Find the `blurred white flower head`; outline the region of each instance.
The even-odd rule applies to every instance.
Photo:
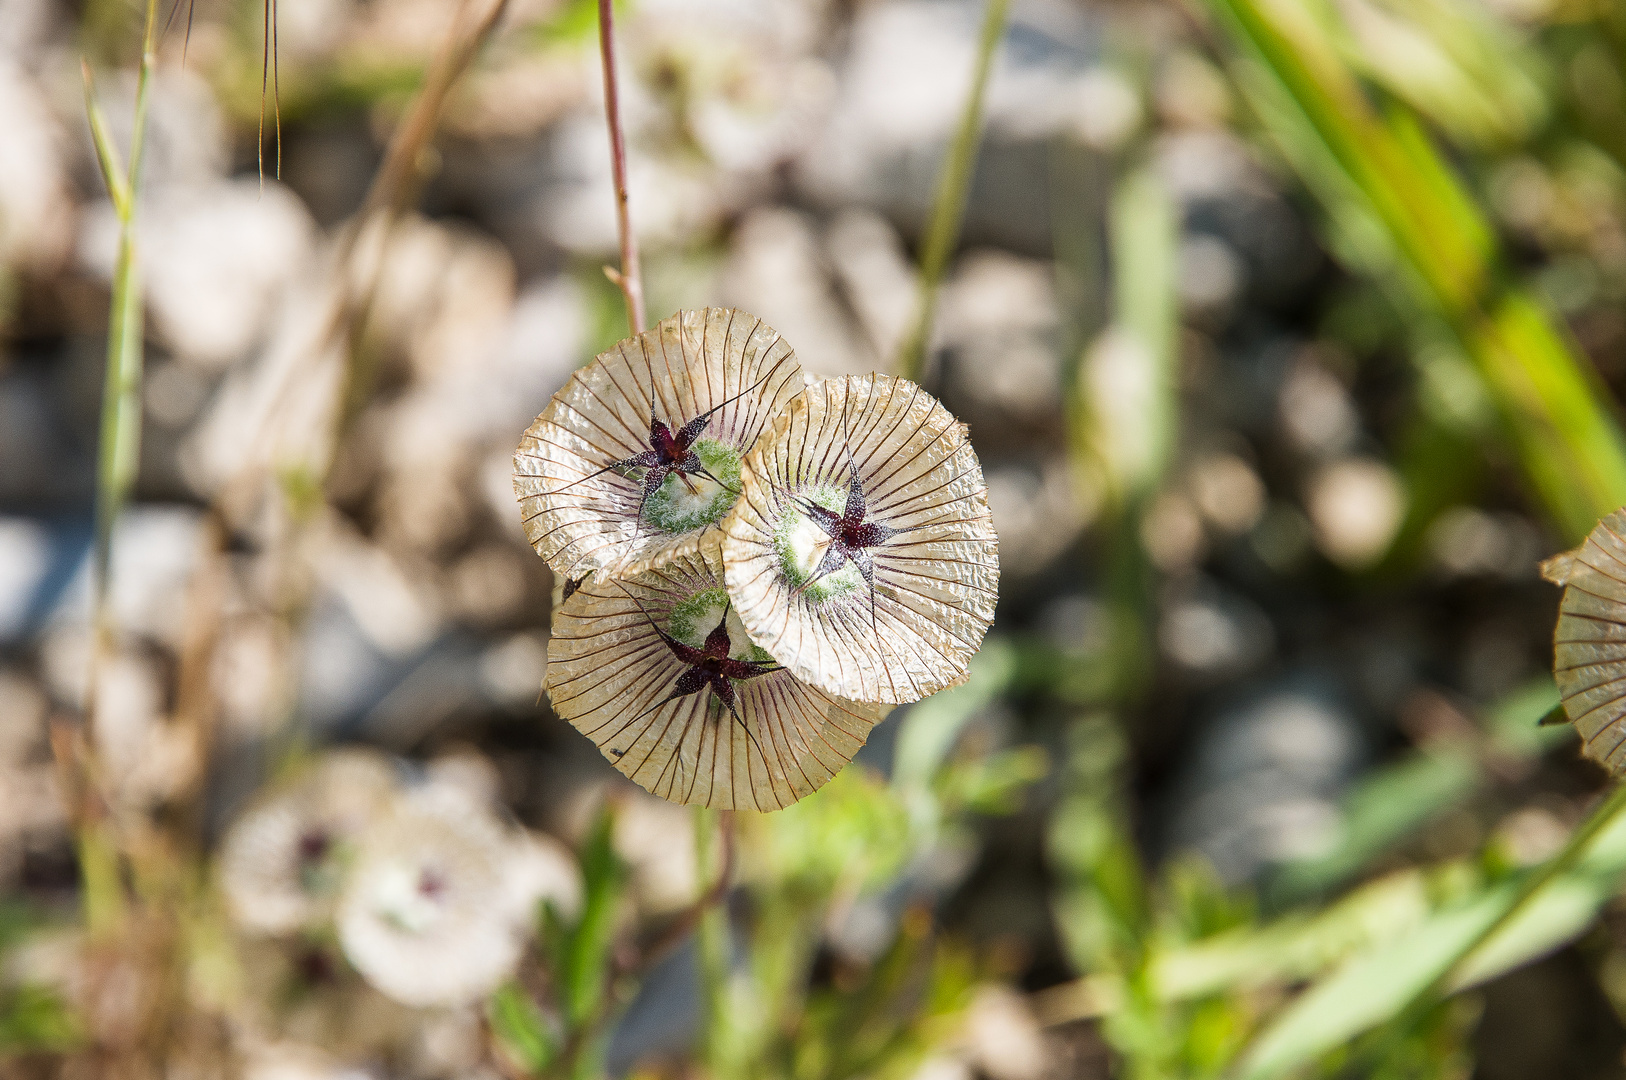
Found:
[[[516,968],[540,895],[554,895],[567,905],[580,893],[572,864],[555,852],[538,860],[534,841],[517,839],[482,805],[451,785],[432,783],[408,794],[360,840],[337,915],[338,936],[347,959],[375,987],[401,1003],[419,1007],[448,1006],[471,1002],[493,989]]]
[[[348,750],[332,753],[302,775],[275,790],[240,817],[225,837],[220,857],[220,882],[231,916],[241,928],[252,933],[279,934],[319,924],[329,917],[342,884],[344,865],[355,837],[385,810],[393,790],[393,770],[382,756],[367,751]]]

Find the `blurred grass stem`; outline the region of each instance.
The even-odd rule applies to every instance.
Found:
[[[609,137],[620,249],[620,270],[610,278],[621,290],[625,299],[631,334],[636,335],[645,330],[646,320],[639,251],[630,221],[624,132],[621,119],[617,70],[614,55],[614,23],[613,0],[597,0],[606,116]]]
[[[938,289],[948,261],[958,243],[980,141],[986,93],[995,52],[1004,31],[1010,0],[988,0],[980,33],[977,56],[971,88],[961,114],[959,126],[938,179],[933,209],[922,251],[916,316],[912,328],[900,348],[893,370],[905,378],[919,383],[923,375]]]
[[[108,347],[100,423],[95,524],[93,644],[90,674],[85,701],[86,732],[94,730],[101,662],[113,631],[111,605],[113,533],[138,471],[141,440],[144,312],[137,249],[137,204],[146,131],[152,69],[154,65],[157,0],[147,0],[128,166],[122,165],[99,105],[88,63],[83,68],[89,121],[99,165],[119,223],[119,244],[115,264],[110,305]]]

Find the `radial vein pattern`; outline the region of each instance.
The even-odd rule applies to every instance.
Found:
[[[735,501],[739,460],[771,420],[803,387],[802,371],[789,344],[761,320],[733,309],[682,310],[639,336],[622,341],[576,372],[524,435],[514,459],[515,485],[527,538],[554,570],[574,578],[596,570],[633,575],[677,554],[696,551]]]
[[[1601,521],[1580,548],[1545,565],[1549,577],[1565,585],[1555,637],[1555,675],[1566,713],[1581,735],[1585,753],[1618,774],[1626,765],[1626,511],[1618,511]]]
[[[545,683],[554,710],[594,741],[617,769],[654,794],[674,802],[732,809],[777,810],[813,792],[848,763],[889,707],[842,700],[800,680],[750,643],[713,567],[699,554],[678,554],[659,567],[616,581],[595,574],[557,611]],[[692,669],[671,642],[696,651],[722,626],[727,632],[726,654],[736,670],[760,672],[729,682],[734,700],[732,711],[713,684],[684,693],[684,678]]]
[[[728,589],[753,640],[806,681],[852,699],[898,703],[913,701],[965,679],[967,665],[993,618],[998,578],[997,545],[980,467],[963,426],[923,389],[906,380],[875,374],[821,381],[792,402],[744,460],[740,498],[725,523],[723,549]]]

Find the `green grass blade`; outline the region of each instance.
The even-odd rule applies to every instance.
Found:
[[[121,156],[110,134],[104,114],[96,97],[93,75],[87,62],[81,60],[81,68],[85,88],[86,112],[98,165],[108,193],[119,219],[123,221],[129,214],[129,193],[127,179]]]
[[[1538,304],[1518,289],[1505,286],[1491,227],[1411,114],[1397,104],[1380,113],[1308,6],[1293,0],[1207,0],[1240,49],[1232,70],[1269,133],[1325,207],[1337,233],[1332,247],[1347,261],[1386,284],[1419,320],[1440,320],[1475,368],[1496,404],[1531,487],[1561,531],[1579,540],[1601,516],[1626,503],[1626,447],[1605,388]]]
[[[958,128],[938,180],[933,211],[923,247],[917,313],[913,327],[901,347],[893,369],[904,377],[918,382],[922,376],[939,283],[959,238],[981,134],[984,104],[994,53],[1003,33],[1010,0],[987,0],[972,85],[961,115]]]
[[[1582,932],[1617,890],[1626,868],[1626,787],[1617,787],[1557,856],[1521,877],[1476,894],[1464,903],[1437,913],[1408,933],[1356,957],[1297,998],[1252,1044],[1238,1071],[1239,1080],[1273,1080],[1296,1072],[1369,1029],[1396,1017],[1401,1031],[1442,993],[1485,980],[1551,950]]]
[[[95,582],[94,639],[85,714],[94,724],[100,659],[111,631],[110,607],[113,536],[119,516],[135,483],[140,456],[144,354],[144,309],[136,238],[137,206],[155,46],[157,0],[147,1],[129,162],[120,182],[117,155],[90,87],[87,68],[87,107],[98,156],[120,223],[120,237],[114,271],[109,318],[108,348],[99,434],[94,557]]]
[[[1073,437],[1082,466],[1097,475],[1121,507],[1128,508],[1155,489],[1172,454],[1175,425],[1175,369],[1177,362],[1179,313],[1176,283],[1179,233],[1179,210],[1161,182],[1148,170],[1129,174],[1118,183],[1108,214],[1114,290],[1113,326],[1090,346],[1081,362]]]

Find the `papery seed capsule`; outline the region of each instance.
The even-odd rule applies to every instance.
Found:
[[[804,387],[802,372],[788,343],[760,320],[732,308],[680,311],[639,336],[622,341],[575,373],[526,432],[514,459],[516,488],[528,540],[555,571],[575,580],[595,570],[633,575],[679,553],[698,551],[737,497],[739,461],[774,415]]]
[[[1605,517],[1578,548],[1542,563],[1543,576],[1564,588],[1555,635],[1554,673],[1565,711],[1582,738],[1584,753],[1619,775],[1626,767],[1626,509]]]
[[[750,642],[710,559],[689,553],[627,579],[589,578],[556,613],[545,683],[554,710],[595,742],[617,769],[654,794],[674,802],[732,809],[778,810],[813,792],[849,762],[889,707],[842,700],[801,681]]]
[[[833,694],[863,700],[905,704],[962,681],[994,614],[998,576],[997,546],[982,473],[965,429],[929,394],[907,380],[877,374],[820,381],[791,403],[742,463],[741,497],[723,525],[725,582],[751,639],[783,662],[796,676]]]

